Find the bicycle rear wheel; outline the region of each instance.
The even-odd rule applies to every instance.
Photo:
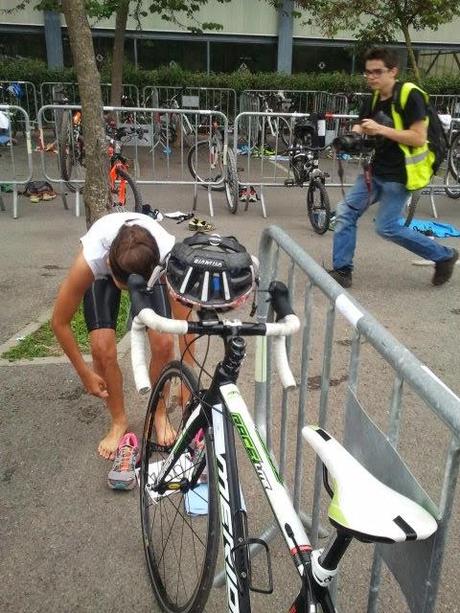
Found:
[[[70,191],[74,192],[78,189],[82,190],[86,173],[83,162],[84,151],[80,142],[75,142],[72,124],[73,119],[70,111],[64,111],[59,119],[58,142],[58,152],[61,177]]]
[[[125,211],[129,212],[131,211],[142,212],[142,208],[143,202],[141,193],[134,180],[129,174],[128,172],[121,168],[117,168],[117,177],[127,182],[126,183],[126,187],[125,202],[118,202],[114,203],[114,208],[121,212]],[[116,191],[113,197],[117,198],[117,194],[119,189],[119,181],[116,181],[114,187]]]
[[[307,191],[307,211],[310,222],[314,230],[319,234],[323,234],[328,230],[331,217],[329,197],[325,186],[321,180],[314,180],[310,182]]]
[[[165,402],[169,422],[180,438],[185,423],[190,414],[189,396],[197,394],[198,388],[196,378],[191,370],[176,360],[167,365],[161,373],[150,398],[145,421],[141,458],[140,479],[140,500],[142,529],[145,554],[153,590],[162,610],[173,613],[190,613],[204,610],[213,579],[219,545],[219,530],[213,442],[206,428],[201,443],[196,442],[197,437],[188,445],[187,450],[172,467],[170,473],[162,483],[166,486],[174,481],[179,486],[175,489],[170,488],[164,495],[155,494],[152,487],[169,454],[157,446],[154,419],[160,403]],[[204,476],[207,471],[207,481],[200,483],[187,492],[191,482]]]
[[[415,214],[416,208],[422,194],[422,190],[417,190],[412,193],[409,200],[406,204],[404,226],[408,227],[410,224]]]
[[[460,180],[460,131],[453,138],[449,148],[448,157],[448,163],[449,169],[452,175],[458,183]]]
[[[226,188],[223,180],[222,182],[223,172],[222,153],[217,154],[217,159],[215,163],[211,163],[210,158],[210,140],[206,140],[198,142],[190,148],[188,156],[188,165],[191,176],[207,190],[209,184],[212,190],[224,191]]]

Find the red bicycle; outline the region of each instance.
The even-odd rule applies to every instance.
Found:
[[[133,178],[129,173],[129,162],[122,152],[123,145],[122,138],[136,135],[143,139],[144,130],[140,128],[129,128],[125,127],[117,128],[114,124],[109,122],[106,126],[106,132],[108,144],[107,152],[110,159],[109,180],[110,191],[113,196],[112,206],[120,210],[142,211],[142,197]],[[81,111],[63,111],[58,124],[58,152],[61,177],[70,191],[74,192],[82,187],[85,177],[85,151],[81,117]]]

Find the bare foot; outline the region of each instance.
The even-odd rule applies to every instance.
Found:
[[[164,403],[160,401],[154,417],[154,421],[157,439],[157,444],[165,446],[169,446],[173,444],[176,438],[177,434],[168,417]]]
[[[105,437],[100,441],[98,448],[98,452],[100,456],[106,459],[113,460],[120,440],[126,432],[127,428],[127,423],[128,422],[124,421],[119,423],[113,423],[109,431]]]

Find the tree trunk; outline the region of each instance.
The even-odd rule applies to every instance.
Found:
[[[76,70],[82,109],[82,120],[86,168],[86,178],[83,193],[86,217],[86,223],[88,228],[99,218],[107,213],[107,206],[110,201],[110,195],[108,183],[108,171],[109,165],[103,116],[103,107],[99,73],[97,69],[91,32],[87,19],[85,7],[85,0],[62,0],[62,8],[66,21],[74,65]]]
[[[114,38],[112,61],[111,94],[111,106],[121,106],[123,71],[124,51],[124,45],[127,21],[129,9],[129,0],[120,0],[119,6],[116,13],[116,20]]]
[[[400,25],[403,32],[405,40],[407,50],[410,63],[412,67],[416,83],[420,83],[420,74],[416,60],[410,36],[408,27],[404,25]]]

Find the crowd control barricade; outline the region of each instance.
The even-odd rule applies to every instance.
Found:
[[[199,194],[207,195],[210,216],[214,216],[214,200],[219,192],[226,200],[228,191],[226,187],[228,148],[228,120],[224,114],[217,111],[132,107],[115,107],[105,106],[103,110],[108,122],[107,134],[108,150],[110,140],[116,132],[122,155],[127,159],[129,173],[144,196],[144,201],[156,205],[157,199],[153,186],[158,185],[182,186],[191,198],[193,209],[197,208]],[[63,197],[68,189],[76,194],[75,209],[78,216],[80,209],[80,198],[85,179],[84,148],[84,120],[81,116],[81,105],[46,105],[40,109],[38,117],[39,129],[44,130],[45,118],[53,118],[53,131],[56,135],[56,147],[58,155],[51,158],[42,153],[42,167],[44,176],[48,181],[61,185]],[[233,189],[237,189],[237,180],[234,176]]]
[[[240,105],[239,112],[275,112],[280,113],[285,112],[307,114],[313,113],[336,114],[342,114],[347,112],[347,108],[348,100],[346,94],[338,94],[324,91],[306,90],[245,90],[240,97]],[[326,129],[330,132],[337,131],[338,127],[328,119]]]
[[[0,104],[18,106],[24,109],[31,123],[36,120],[38,108],[38,99],[35,84],[29,81],[4,81],[0,81]],[[18,88],[14,87],[15,85],[19,86]],[[20,125],[17,129],[21,129]]]
[[[292,185],[293,173],[290,163],[290,149],[293,143],[294,128],[298,122],[308,121],[310,115],[302,113],[278,113],[242,112],[236,117],[234,127],[234,147],[238,168],[243,169],[239,174],[240,187],[252,185],[258,190],[259,200],[263,216],[267,218],[266,193],[269,188],[287,188]],[[343,186],[338,174],[338,163],[332,152],[331,144],[334,137],[350,130],[357,115],[337,114],[327,113],[326,117],[325,148],[320,153],[319,167],[328,173],[326,187],[338,188]],[[344,188],[352,185],[361,168],[361,157],[347,155],[341,161],[344,172]],[[335,126],[333,130],[328,130],[328,123]]]
[[[219,111],[226,116],[230,124],[232,124],[237,113],[237,95],[235,90],[230,88],[216,88],[185,86],[149,86],[143,88],[143,94],[144,106],[153,107],[191,109],[202,109]]]
[[[42,82],[40,88],[41,107],[56,104],[80,105],[80,101],[79,88],[78,83],[72,82]],[[122,84],[122,95],[126,102],[125,106],[138,107],[140,103],[138,86],[130,84]],[[110,105],[111,87],[111,83],[101,83],[101,90],[103,105]],[[44,115],[44,119],[47,123],[54,124],[54,117]]]
[[[370,545],[357,543],[347,566],[345,555],[336,590],[339,610],[376,612],[378,603],[385,604],[378,610],[409,611],[413,613],[432,613],[435,609],[437,598],[441,601],[442,562],[449,545],[448,533],[458,475],[460,452],[460,398],[327,274],[325,270],[279,227],[271,226],[264,230],[259,246],[261,269],[260,289],[266,289],[272,279],[284,280],[289,287],[294,307],[303,324],[301,333],[289,341],[290,362],[299,388],[290,392],[280,391],[276,372],[272,372],[271,343],[264,337],[257,337],[255,373],[255,417],[260,432],[277,462],[283,479],[290,487],[296,509],[311,510],[311,539],[314,545],[321,543],[320,527],[327,497],[321,485],[322,469],[314,454],[302,440],[302,428],[307,424],[316,424],[330,432],[379,480],[422,505],[437,519],[438,529],[430,539],[408,543]],[[264,322],[270,319],[267,302],[261,300],[258,309],[258,321]]]
[[[32,179],[33,172],[32,149],[30,121],[25,109],[18,106],[0,104],[0,211],[6,211],[2,193],[12,192],[13,201],[13,217],[18,219],[18,186],[25,184]],[[22,126],[20,135],[16,134],[14,130],[15,120]]]

